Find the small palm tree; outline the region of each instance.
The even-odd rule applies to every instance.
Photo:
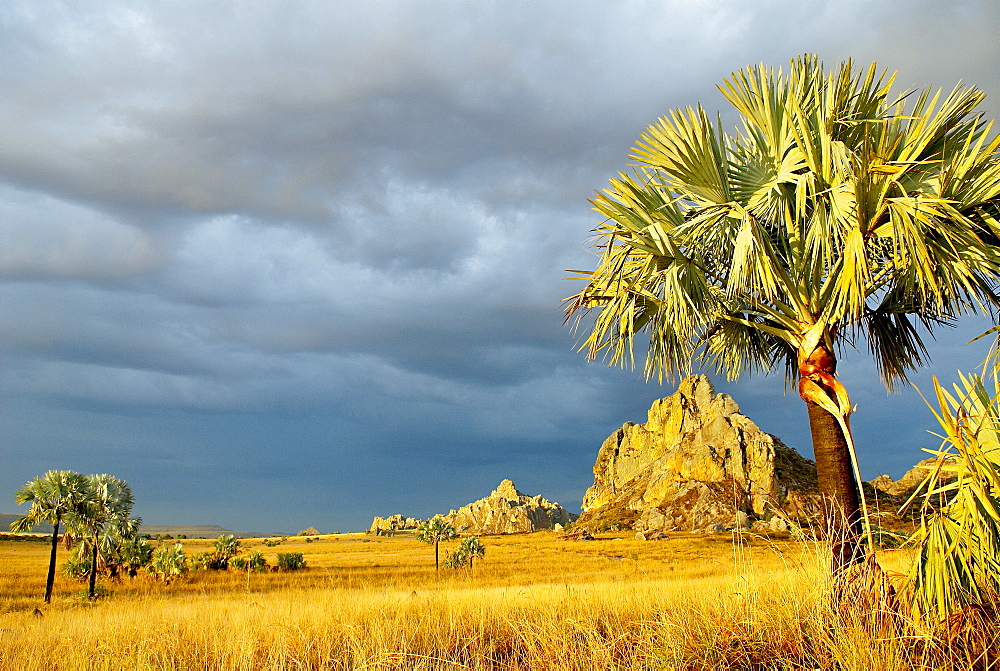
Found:
[[[477,537],[471,536],[463,539],[456,552],[461,553],[468,561],[470,569],[473,567],[473,558],[478,557],[482,558],[485,554],[486,548]]]
[[[220,570],[226,570],[231,559],[240,553],[242,542],[232,534],[221,534],[213,543],[214,552],[212,554],[208,566],[213,569]]]
[[[434,545],[435,555],[435,569],[439,570],[440,565],[439,558],[439,546],[440,542],[449,540],[459,537],[455,528],[447,522],[443,516],[438,515],[430,520],[421,522],[415,534],[418,541]]]
[[[68,516],[78,513],[88,494],[88,481],[82,474],[67,470],[50,470],[40,477],[30,481],[15,494],[18,503],[32,503],[26,515],[12,522],[9,529],[16,532],[25,532],[44,522],[52,523],[53,527],[49,562],[44,599],[44,603],[50,603],[54,582],[60,523]]]
[[[922,498],[920,525],[909,540],[917,549],[917,558],[910,575],[914,590],[914,610],[936,623],[969,605],[995,604],[1000,597],[1000,376],[995,359],[992,388],[988,388],[983,376],[961,374],[952,394],[934,380],[938,409],[932,408],[944,432],[941,449],[930,452],[939,458],[911,499]]]
[[[155,551],[150,566],[152,572],[167,584],[176,578],[185,574],[188,570],[188,560],[184,553],[182,544],[178,542],[172,547],[164,547]]]
[[[137,577],[139,569],[149,564],[153,557],[154,549],[146,539],[134,534],[131,538],[117,539],[117,546],[114,553],[115,563],[127,572],[130,578]]]

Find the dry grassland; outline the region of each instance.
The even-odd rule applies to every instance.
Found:
[[[676,535],[665,541],[645,542],[607,537],[594,541],[561,541],[549,532],[522,536],[484,538],[487,556],[471,570],[433,570],[433,548],[405,536],[386,538],[350,534],[321,536],[311,544],[293,537],[275,548],[264,547],[260,539],[243,542],[246,549],[262,549],[271,565],[279,552],[303,552],[309,568],[302,572],[263,573],[196,571],[167,587],[146,576],[104,584],[114,594],[91,603],[80,595],[84,585],[59,575],[53,603],[38,617],[47,559],[46,544],[0,542],[0,659],[5,668],[25,669],[518,669],[805,668],[878,669],[934,668],[941,660],[926,644],[881,632],[866,614],[856,619],[831,614],[823,551],[810,544],[781,539],[745,538],[735,545],[731,536]],[[208,548],[210,541],[183,541],[188,554]],[[901,567],[907,558],[891,552],[880,561]]]

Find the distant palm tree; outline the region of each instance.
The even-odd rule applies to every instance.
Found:
[[[9,525],[13,532],[25,532],[44,522],[51,523],[53,528],[44,602],[50,604],[54,581],[60,524],[65,517],[78,513],[87,497],[89,489],[86,477],[79,473],[67,470],[50,470],[40,477],[30,481],[15,494],[18,503],[30,502],[31,506],[26,514]]]
[[[117,540],[126,540],[135,536],[141,523],[140,519],[130,517],[134,499],[131,489],[125,481],[108,474],[86,476],[90,494],[81,510],[68,519],[69,525],[75,535],[80,536],[86,544],[91,555],[91,564],[89,572],[89,594],[92,599],[96,594],[96,578],[102,547],[107,552],[111,543]]]
[[[834,571],[860,560],[864,504],[848,419],[854,408],[837,374],[837,357],[843,348],[866,340],[885,385],[891,388],[927,359],[922,333],[967,314],[1000,308],[997,282],[1000,271],[1000,141],[977,109],[985,94],[974,88],[957,88],[945,97],[928,89],[910,96],[891,93],[893,79],[872,66],[856,72],[849,61],[828,73],[814,55],[795,58],[789,73],[760,65],[740,70],[718,88],[740,115],[738,131],[730,135],[700,107],[673,111],[646,130],[632,153],[639,166],[634,175],[620,174],[592,203],[605,220],[596,230],[597,269],[580,272],[587,285],[568,300],[567,318],[599,309],[583,347],[592,359],[603,353],[616,363],[634,364],[634,341],[646,335],[645,370],[648,377],[686,373],[694,361],[734,378],[783,366],[807,407],[821,493],[844,540],[834,547]]]
[[[456,529],[448,523],[443,516],[438,515],[430,520],[421,522],[414,536],[421,542],[434,545],[435,553],[435,569],[439,571],[439,542],[449,540],[459,537]]]

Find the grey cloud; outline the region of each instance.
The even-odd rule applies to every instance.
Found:
[[[0,57],[5,73],[0,150],[0,349],[4,457],[15,466],[0,481],[8,490],[49,467],[129,471],[161,514],[189,498],[239,522],[237,499],[256,487],[287,515],[309,507],[308,496],[284,506],[278,495],[290,482],[328,505],[327,519],[361,520],[371,507],[405,502],[399,490],[428,514],[448,507],[439,496],[480,496],[484,481],[554,471],[544,486],[581,495],[598,442],[624,420],[641,421],[651,399],[668,392],[633,373],[584,362],[563,324],[558,301],[574,290],[562,270],[593,265],[584,243],[595,218],[585,200],[628,164],[628,149],[646,125],[671,108],[701,102],[711,111],[725,106],[714,86],[733,70],[753,62],[783,65],[795,54],[815,50],[830,64],[849,56],[901,70],[900,85],[977,83],[996,96],[997,62],[991,34],[1000,17],[996,3],[866,2],[844,0],[819,3],[409,3],[322,4],[8,2],[0,6]],[[912,393],[886,401],[863,355],[846,357],[842,368],[863,407],[855,419],[866,449],[892,469],[901,468],[922,437],[912,418],[924,409]],[[762,425],[808,452],[808,432],[800,402],[774,378],[719,383]],[[947,371],[976,361],[958,339],[936,344],[934,368]],[[362,487],[370,508],[336,511],[344,499]],[[455,481],[428,488],[426,475],[445,462]],[[890,446],[879,417],[906,426]]]

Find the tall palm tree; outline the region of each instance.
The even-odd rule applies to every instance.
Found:
[[[134,499],[131,489],[125,481],[108,474],[86,475],[90,495],[81,510],[68,519],[69,525],[73,532],[84,539],[91,556],[91,566],[89,572],[89,596],[94,599],[96,592],[96,578],[102,547],[107,550],[110,543],[117,539],[127,539],[135,536],[141,523],[140,519],[130,517]]]
[[[718,88],[739,114],[739,128],[730,135],[700,107],[673,111],[648,128],[634,148],[635,173],[618,175],[592,202],[605,221],[595,230],[599,262],[594,271],[579,271],[586,287],[567,300],[567,320],[599,309],[581,349],[616,363],[635,365],[634,340],[648,335],[644,372],[648,377],[680,374],[696,363],[735,379],[746,373],[769,371],[782,364],[807,406],[821,493],[846,541],[835,546],[834,570],[859,560],[863,498],[848,420],[854,409],[837,375],[837,356],[843,347],[865,339],[885,384],[890,390],[927,358],[922,334],[965,314],[998,307],[997,273],[1000,268],[1000,166],[997,139],[976,109],[985,95],[974,87],[957,88],[947,95],[929,90],[898,96],[890,91],[895,76],[878,71],[876,64],[856,72],[849,60],[828,74],[814,55],[793,59],[789,73],[761,65],[736,72]]]
[[[88,481],[82,474],[67,470],[49,470],[44,475],[30,481],[15,494],[18,503],[32,503],[27,513],[10,524],[10,530],[17,532],[25,532],[44,522],[52,523],[53,528],[44,602],[50,603],[54,582],[60,525],[65,517],[79,512],[88,495]]]
[[[435,569],[439,571],[439,546],[440,542],[457,538],[458,534],[455,528],[447,522],[443,516],[438,515],[430,520],[421,522],[415,534],[417,540],[434,545],[435,553]]]

